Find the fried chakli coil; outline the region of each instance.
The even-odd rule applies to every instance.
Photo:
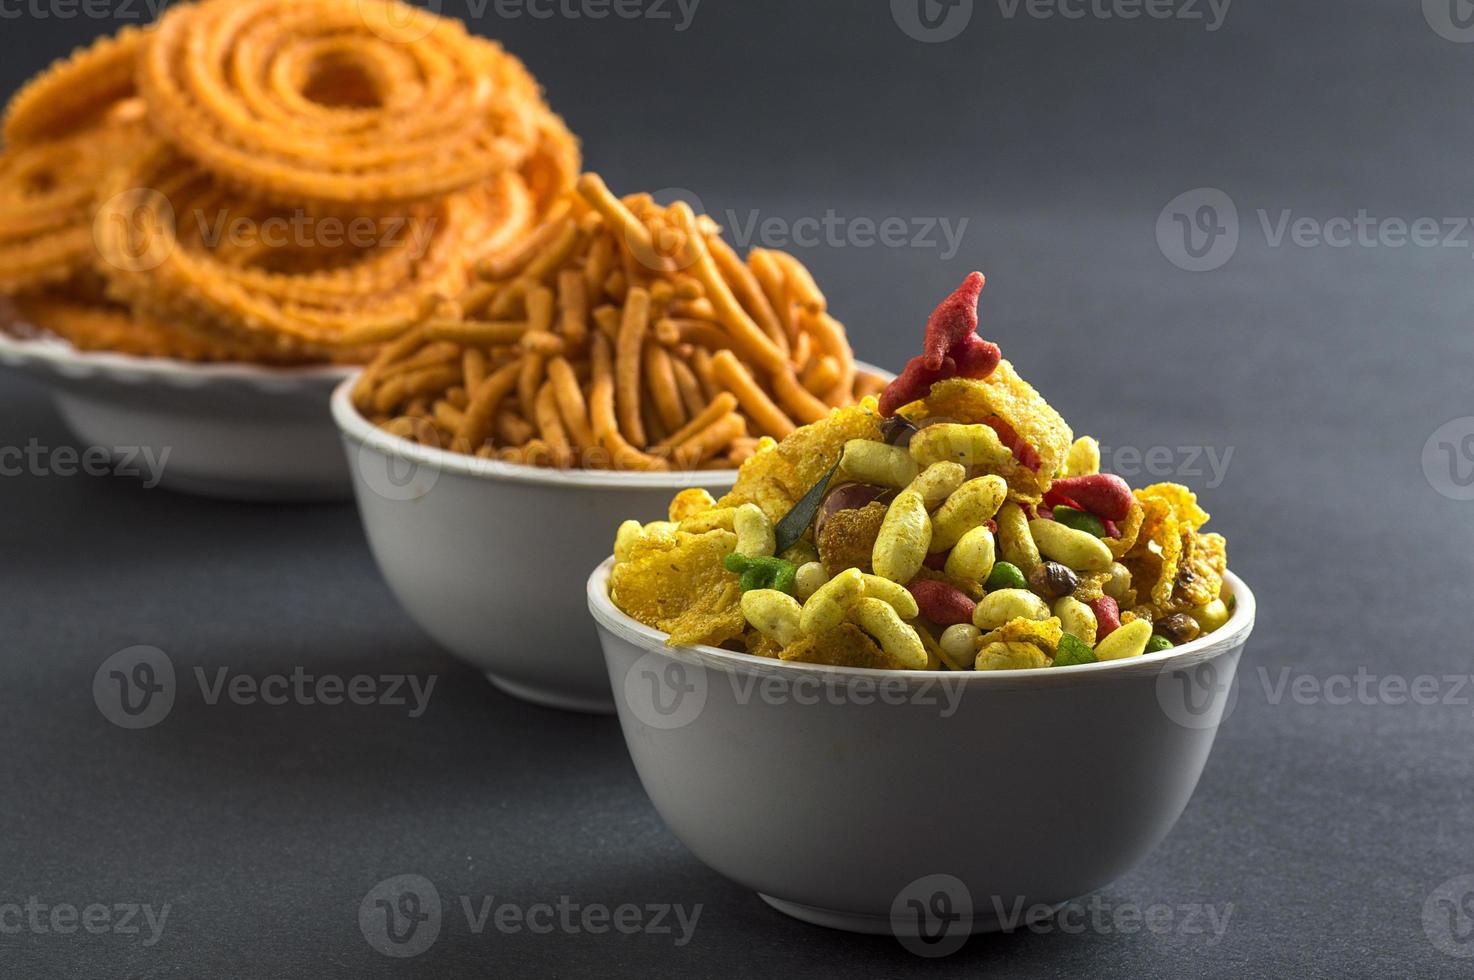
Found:
[[[437,295],[458,295],[468,285],[471,265],[488,242],[525,232],[536,216],[530,193],[517,174],[511,172],[463,193],[404,207],[399,213],[344,219],[238,200],[234,193],[166,145],[156,142],[126,165],[113,168],[105,182],[95,228],[101,268],[113,298],[158,318],[200,320],[238,339],[279,352],[342,347],[347,333],[397,332],[421,320]],[[345,242],[344,230],[354,225],[373,232]],[[336,228],[331,237],[319,229]]]
[[[15,311],[22,322],[66,341],[77,350],[121,353],[141,357],[166,358],[198,362],[255,361],[289,364],[313,363],[322,359],[305,353],[297,357],[286,356],[224,339],[177,323],[134,314],[124,307],[75,299],[69,292],[52,291],[28,294],[14,299]]]
[[[135,28],[126,28],[115,36],[102,38],[93,44],[56,63],[29,82],[13,96],[5,112],[2,132],[6,145],[12,148],[66,136],[96,124],[118,103],[134,95],[137,60],[145,42],[145,32]]]
[[[546,121],[539,86],[520,62],[492,42],[470,36],[460,22],[436,17],[393,0],[209,0],[169,10],[152,33],[139,65],[138,84],[156,128],[173,145],[213,174],[251,193],[291,205],[360,206],[419,201],[460,191],[521,167],[536,150]]]
[[[128,154],[144,136],[134,124],[112,124],[84,130],[67,137],[19,146],[0,154],[0,294],[10,294],[68,280],[93,260],[92,221],[98,188],[118,156]]]

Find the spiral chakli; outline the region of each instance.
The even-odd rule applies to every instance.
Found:
[[[90,263],[93,257],[92,221],[95,204],[95,191],[119,155],[125,155],[144,136],[137,124],[119,123],[85,129],[75,135],[21,146],[0,154],[0,295],[67,280]]]
[[[143,357],[159,357],[198,362],[224,362],[245,361],[288,365],[313,362],[323,359],[305,352],[294,353],[274,351],[194,329],[184,323],[135,314],[126,308],[104,302],[81,299],[70,290],[64,292],[52,290],[33,293],[14,299],[15,310],[26,324],[66,341],[77,350],[111,352]]]
[[[94,229],[100,264],[113,298],[151,316],[199,321],[224,330],[237,341],[258,344],[279,352],[321,351],[341,345],[345,333],[414,322],[438,296],[455,296],[464,288],[487,241],[531,225],[536,211],[531,194],[517,173],[509,173],[464,192],[403,207],[396,213],[345,219],[336,215],[241,201],[233,190],[161,142],[108,173]]]
[[[538,85],[521,63],[494,43],[469,36],[463,25],[390,0],[207,0],[170,10],[153,33],[140,62],[138,83],[156,129],[179,151],[221,179],[253,195],[292,205],[359,208],[426,200],[465,189],[521,167],[538,146],[543,105]]]
[[[116,105],[134,94],[137,58],[147,36],[140,30],[128,28],[113,37],[105,37],[50,67],[18,91],[11,99],[0,127],[7,147],[14,148],[67,136],[98,124]]]

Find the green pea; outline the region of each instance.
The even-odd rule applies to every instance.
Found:
[[[733,552],[727,555],[724,560],[724,567],[727,571],[735,573],[745,573],[751,566],[751,560],[741,554]]]
[[[742,573],[740,581],[740,588],[742,592],[746,592],[766,588],[769,574],[763,569],[756,567],[751,567]]]
[[[1174,645],[1171,640],[1159,634],[1154,634],[1149,640],[1145,648],[1145,653],[1152,653],[1172,649]]]
[[[772,588],[791,595],[795,592],[796,566],[792,563],[782,559],[774,559],[780,563],[780,567],[774,572]]]
[[[984,585],[986,591],[994,591],[1000,589],[1028,589],[1028,584],[1026,578],[1018,567],[1006,561],[998,561],[994,565]]]
[[[729,571],[741,574],[740,587],[743,592],[759,589],[775,589],[793,595],[796,576],[796,566],[786,560],[769,556],[749,557],[733,552],[724,558],[724,567]]]
[[[1055,506],[1052,511],[1053,519],[1058,523],[1070,528],[1088,533],[1100,538],[1106,538],[1106,530],[1102,521],[1094,515],[1089,513],[1065,506]]]
[[[1054,666],[1069,666],[1097,662],[1097,658],[1092,648],[1082,640],[1072,634],[1066,633],[1061,636],[1053,663]]]

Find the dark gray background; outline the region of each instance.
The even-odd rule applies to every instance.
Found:
[[[528,60],[585,144],[587,161],[619,191],[685,187],[720,216],[968,218],[960,253],[945,262],[936,248],[799,247],[866,358],[894,367],[914,348],[922,316],[973,267],[985,270],[984,330],[1075,425],[1111,446],[1209,447],[1234,454],[1221,487],[1187,471],[1261,605],[1238,696],[1192,804],[1160,850],[1101,894],[1113,906],[1208,903],[1232,916],[1220,942],[1185,933],[981,936],[941,964],[918,961],[891,940],[834,933],[790,921],[700,865],[666,831],[644,798],[613,720],[558,714],[511,701],[435,649],[398,609],[375,571],[351,506],[239,506],[145,490],[127,480],[27,476],[0,480],[4,654],[0,667],[0,901],[172,903],[162,940],[151,949],[126,936],[0,936],[0,972],[10,976],[506,976],[922,973],[1003,976],[1469,976],[1470,961],[1444,955],[1429,938],[1448,926],[1424,904],[1444,881],[1474,872],[1469,691],[1439,680],[1447,705],[1349,704],[1271,696],[1284,671],[1317,684],[1364,668],[1381,678],[1470,673],[1471,504],[1441,494],[1420,463],[1425,442],[1442,423],[1470,415],[1471,239],[1436,247],[1272,247],[1258,216],[1453,218],[1468,214],[1474,45],[1441,38],[1415,0],[1236,0],[1217,32],[1198,21],[1004,17],[996,0],[979,0],[967,30],[947,43],[921,43],[899,30],[885,1],[703,0],[686,32],[665,21],[484,18],[479,26]],[[101,718],[89,693],[94,670],[112,652],[140,642],[164,648],[178,665],[247,671],[422,672],[440,676],[428,713],[415,721],[389,708],[211,707],[189,692],[157,729],[126,733]],[[669,937],[470,935],[453,896],[489,894],[514,901],[702,903],[694,941],[675,949]],[[454,923],[419,960],[391,961],[368,948],[355,922],[359,901],[378,880],[409,871],[436,882]],[[1237,253],[1217,270],[1190,274],[1166,260],[1153,231],[1168,200],[1202,186],[1227,192],[1243,220]],[[109,22],[26,15],[3,24],[0,90]],[[44,390],[8,376],[0,382],[0,445],[69,444]],[[985,763],[958,746],[931,746],[955,754],[959,778],[987,778]],[[1109,732],[1080,732],[1081,752]]]

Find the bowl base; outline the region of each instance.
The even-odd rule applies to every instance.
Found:
[[[877,935],[897,935],[892,918],[888,915],[875,915],[826,909],[784,900],[759,892],[759,897],[772,908],[789,916],[807,923],[833,929],[857,933]],[[973,934],[999,932],[1004,926],[995,916],[975,914],[969,931]]]
[[[498,689],[511,696],[543,707],[592,714],[612,714],[616,710],[612,697],[591,697],[568,694],[562,691],[511,681],[488,672],[484,675]]]

